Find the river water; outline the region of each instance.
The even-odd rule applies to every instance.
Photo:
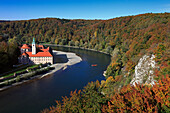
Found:
[[[79,63],[72,66],[68,66],[68,68],[64,70],[60,70],[51,75],[48,76],[40,80],[33,80],[28,82],[8,89],[1,92],[0,93],[0,113],[37,113],[46,108],[48,108],[53,105],[55,105],[55,100],[62,100],[62,96],[69,96],[70,92],[71,91],[82,89],[88,82],[93,81],[99,80],[100,81],[105,79],[103,75],[102,75],[104,71],[105,71],[111,60],[109,55],[104,54],[97,52],[85,50],[71,48],[59,47],[52,47],[52,48],[60,51],[73,52],[80,56],[81,57],[83,61]],[[91,64],[97,64],[97,66],[92,68]]]

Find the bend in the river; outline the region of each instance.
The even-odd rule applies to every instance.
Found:
[[[35,113],[39,112],[45,108],[47,108],[50,106],[55,105],[55,100],[62,100],[62,96],[69,96],[70,92],[76,89],[82,89],[88,82],[93,81],[99,80],[100,81],[105,79],[103,75],[104,70],[105,71],[111,60],[109,55],[104,54],[97,52],[86,50],[77,49],[61,47],[51,47],[59,51],[73,52],[80,56],[83,60],[79,63],[71,66],[67,66],[67,67],[64,71],[60,70],[40,80],[34,80],[24,84],[17,86],[14,87],[4,91],[0,92],[0,113]],[[97,66],[93,67],[92,64],[97,64]]]

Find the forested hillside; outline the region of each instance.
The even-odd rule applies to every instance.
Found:
[[[0,37],[0,74],[6,71],[10,71],[8,70],[12,69],[13,65],[18,63],[18,57],[20,54],[20,50],[18,46],[18,44],[15,37],[10,39],[7,39],[1,36]]]
[[[44,42],[53,43],[61,45],[67,45],[87,48],[94,49],[100,51],[106,52],[112,55],[112,62],[108,67],[106,73],[106,81],[103,81],[94,83],[90,83],[80,92],[71,94],[71,97],[63,99],[63,104],[57,102],[57,106],[52,108],[51,112],[55,111],[59,111],[59,112],[63,110],[73,112],[85,112],[86,110],[94,112],[100,111],[107,112],[128,112],[137,111],[152,112],[159,111],[164,112],[168,111],[170,106],[169,97],[170,91],[169,87],[170,61],[169,62],[170,56],[169,49],[170,41],[170,13],[154,14],[142,14],[134,16],[129,16],[116,18],[108,20],[71,20],[51,18],[39,19],[23,21],[19,21],[3,22],[0,23],[0,34],[3,39],[9,40],[15,37],[18,43],[29,43],[32,41],[32,37],[35,37],[37,42]],[[154,55],[157,68],[153,69],[153,75],[155,80],[160,83],[152,87],[150,86],[139,86],[141,85],[131,86],[129,84],[134,76],[135,71],[135,67],[138,63],[140,58],[141,58],[145,55],[149,56]],[[0,49],[0,53],[4,50]],[[116,98],[120,101],[115,101]]]

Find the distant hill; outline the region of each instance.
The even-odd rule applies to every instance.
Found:
[[[121,53],[121,66],[119,67],[125,66],[127,70],[131,70],[137,63],[139,57],[149,50],[151,51],[155,49],[159,43],[168,43],[170,13],[160,13],[156,14],[150,13],[145,14],[141,14],[133,16],[120,17],[107,20],[85,20],[81,19],[75,20],[64,19],[54,18],[47,18],[27,20],[17,21],[9,21],[11,22],[5,21],[0,23],[0,35],[6,38],[11,38],[15,37],[21,43],[30,43],[35,36],[36,41],[56,43],[55,44],[76,46],[88,48],[106,52],[112,54],[115,47],[119,49]]]
[[[9,22],[11,21],[5,20],[0,20],[0,24],[2,22]]]
[[[146,14],[141,14],[134,16],[130,16],[122,17],[106,20],[86,20],[80,19],[74,20],[54,18],[47,18],[27,20],[17,21],[1,21],[0,26],[0,35],[6,39],[9,39],[15,37],[19,43],[30,43],[35,36],[36,41],[47,42],[55,43],[61,45],[67,45],[83,47],[93,49],[95,49],[99,51],[103,51],[112,54],[113,50],[117,48],[121,54],[120,62],[120,67],[125,66],[127,71],[132,69],[136,65],[139,58],[149,50],[153,52],[157,46],[161,43],[169,43],[168,35],[169,36],[170,13],[159,13],[157,14],[149,13]]]

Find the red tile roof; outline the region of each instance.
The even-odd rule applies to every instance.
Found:
[[[44,52],[48,52],[50,50],[48,49],[39,49],[42,50]]]
[[[34,55],[33,56],[32,52],[26,52],[29,56],[30,57],[51,57],[53,56],[49,53],[51,52],[46,51],[48,52],[39,52]]]
[[[36,45],[36,47],[38,47],[41,51],[42,52],[38,52],[34,55],[33,56],[32,52],[26,52],[22,53],[21,57],[23,54],[23,56],[36,57],[52,57],[52,55],[49,51],[49,47],[45,49],[44,50],[44,46],[42,45]],[[20,48],[25,49],[31,49],[31,47],[30,47],[26,44],[25,44]]]
[[[44,49],[44,46],[42,45],[38,45],[38,48],[43,49]]]
[[[22,55],[25,56],[29,55],[28,54],[24,52]]]
[[[30,49],[30,47],[26,44],[25,44],[20,48],[25,49]]]

